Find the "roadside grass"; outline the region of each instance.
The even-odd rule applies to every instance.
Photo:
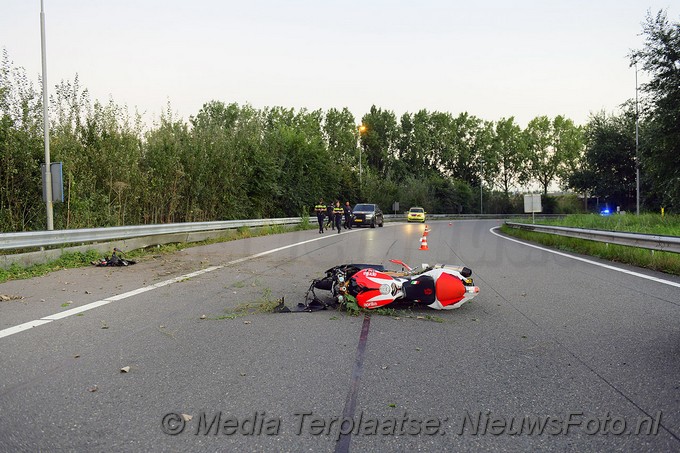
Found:
[[[123,257],[127,259],[142,260],[150,256],[167,255],[188,248],[242,239],[311,229],[315,229],[308,221],[294,226],[274,225],[256,228],[250,228],[244,227],[226,231],[224,235],[197,242],[167,244],[129,251],[124,253]],[[31,265],[26,267],[14,264],[7,268],[0,268],[0,283],[12,280],[27,279],[48,274],[59,270],[91,266],[91,262],[103,257],[101,253],[94,250],[90,250],[86,252],[65,252],[57,259],[47,263]]]
[[[623,263],[675,275],[680,275],[680,254],[657,251],[633,247],[611,244],[515,229],[503,225],[500,230],[507,235],[538,243],[561,250],[574,252],[597,257],[615,262]],[[630,215],[617,215],[606,217],[595,215],[578,215],[568,216],[562,219],[541,220],[540,224],[581,228],[676,236],[680,236],[680,216],[664,216],[648,214],[638,216]]]
[[[668,215],[662,216],[658,214],[648,214],[637,216],[633,214],[602,216],[594,214],[583,214],[571,215],[557,219],[543,219],[535,221],[537,224],[592,229],[662,235],[673,236],[680,236],[680,215]],[[521,221],[526,223],[526,218]]]
[[[85,253],[79,252],[68,252],[63,254],[56,260],[42,264],[37,264],[25,267],[15,264],[6,269],[0,268],[0,284],[10,280],[27,279],[34,277],[45,275],[51,272],[63,269],[81,267],[85,265],[90,265],[90,262],[100,258],[100,254],[93,249]]]

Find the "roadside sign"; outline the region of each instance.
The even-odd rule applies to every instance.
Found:
[[[50,166],[50,170],[52,186],[52,202],[64,202],[63,177],[63,167],[62,162],[51,162]],[[47,202],[45,179],[45,164],[41,163],[42,185],[42,194],[43,202]]]
[[[524,212],[529,213],[542,212],[541,198],[541,194],[524,194]]]
[[[532,222],[533,224],[535,219],[534,216],[535,212],[542,212],[541,198],[541,194],[524,194],[524,213],[532,213]]]

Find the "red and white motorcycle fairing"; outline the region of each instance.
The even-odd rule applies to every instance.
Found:
[[[424,304],[433,309],[451,309],[458,308],[478,294],[479,287],[464,284],[468,280],[460,274],[459,269],[444,265],[437,265],[419,274],[403,276],[395,276],[370,268],[361,270],[352,276],[350,280],[349,291],[356,299],[360,307],[371,309],[380,307],[391,303],[399,299]]]

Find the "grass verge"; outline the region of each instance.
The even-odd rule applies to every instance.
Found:
[[[585,214],[571,215],[558,219],[542,219],[535,222],[539,224],[579,228],[638,233],[672,236],[680,236],[680,215],[668,215],[662,216],[658,214],[648,214],[638,216],[630,214],[620,215],[603,216],[592,214]],[[519,222],[526,222],[526,220],[522,220]]]
[[[83,267],[85,264],[90,265],[90,262],[100,258],[100,254],[93,249],[85,253],[79,252],[68,252],[64,253],[56,260],[42,264],[37,264],[25,267],[15,264],[6,269],[0,268],[0,283],[10,280],[26,279],[47,274],[51,272],[63,269]]]
[[[633,247],[609,244],[581,239],[527,231],[516,229],[503,225],[500,230],[508,235],[565,251],[569,251],[597,257],[615,262],[623,263],[675,275],[680,275],[680,255],[675,253],[655,251]],[[561,221],[540,222],[552,225],[618,231],[624,231],[653,234],[680,235],[680,219],[676,215],[675,224],[666,220],[650,219],[651,215],[642,216],[638,221],[628,219],[636,217],[631,215],[620,216],[611,216],[616,218],[596,219],[600,216],[578,216],[569,216]]]

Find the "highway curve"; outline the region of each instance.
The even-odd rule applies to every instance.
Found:
[[[379,228],[320,234],[312,230],[190,248],[170,256],[150,258],[129,268],[88,268],[60,271],[41,278],[0,284],[0,294],[15,296],[0,303],[0,451],[419,451],[680,451],[680,278],[586,258],[580,260],[505,238],[493,229],[499,221],[438,221],[430,223],[429,250],[419,250],[423,225],[398,223]],[[338,263],[354,262],[387,264],[392,257],[416,266],[422,262],[464,264],[471,268],[481,295],[462,308],[450,311],[410,308],[358,317],[335,311],[278,314],[257,311],[257,307],[283,296],[290,308],[302,301],[311,280]]]

